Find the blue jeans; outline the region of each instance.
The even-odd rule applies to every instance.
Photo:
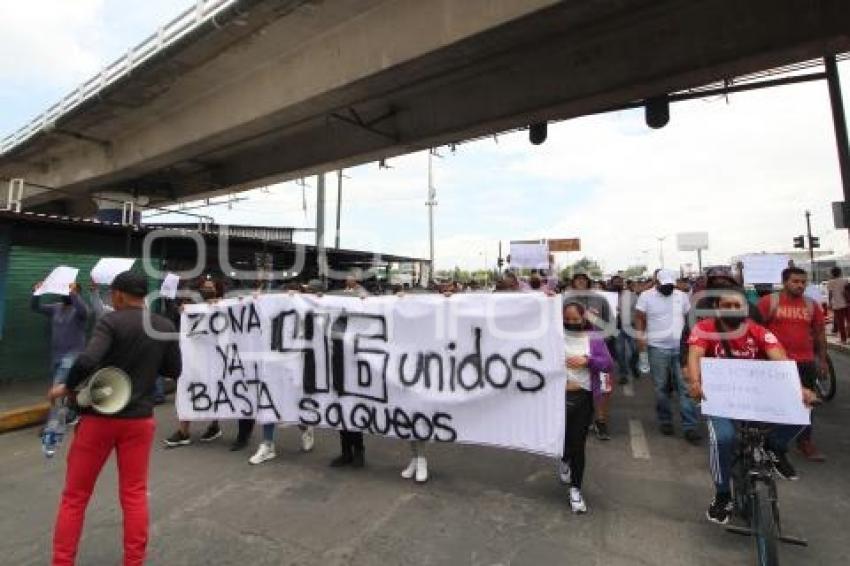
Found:
[[[735,423],[732,419],[717,417],[708,417],[707,423],[709,434],[709,462],[712,477],[717,493],[730,493],[730,477],[737,440]],[[787,451],[788,444],[801,432],[804,427],[797,425],[776,425],[767,436],[767,448],[778,453],[783,453]]]
[[[262,438],[264,442],[270,443],[274,442],[276,423],[267,423],[262,425]]]
[[[158,375],[155,382],[155,400],[157,403],[161,403],[165,401],[164,382],[164,376]]]
[[[614,349],[615,359],[620,377],[627,377],[630,375],[632,366],[631,362],[634,356],[636,349],[633,337],[629,336],[624,330],[620,330],[614,338]]]
[[[688,388],[684,381],[680,365],[680,350],[654,347],[650,346],[648,352],[650,371],[654,382],[656,401],[656,411],[659,424],[672,424],[672,416],[671,403],[667,391],[667,383],[668,375],[672,374],[678,390],[682,426],[685,431],[695,429],[698,423],[696,406],[688,394]]]
[[[52,365],[53,385],[65,384],[70,370],[76,359],[79,353],[70,353],[64,355]],[[70,406],[63,404],[52,403],[48,415],[48,422],[57,415],[60,409],[65,409],[65,418],[67,422],[73,421],[77,417],[77,412]]]

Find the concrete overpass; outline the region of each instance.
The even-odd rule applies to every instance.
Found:
[[[166,46],[161,32],[152,39],[160,42],[141,61],[138,50],[68,97],[58,108],[0,146],[0,179],[24,178],[24,207],[78,214],[90,212],[91,192],[122,191],[146,195],[154,203],[170,203],[263,185],[549,120],[570,118],[750,73],[850,50],[850,2],[841,0],[339,0],[201,0],[193,25]]]

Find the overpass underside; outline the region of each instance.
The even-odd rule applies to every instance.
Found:
[[[850,2],[843,0],[350,0],[298,1],[242,0],[238,9],[221,15],[214,25],[137,69],[43,131],[0,156],[0,177],[26,179],[25,206],[60,207],[73,214],[86,209],[90,193],[105,189],[133,191],[151,197],[153,203],[184,201],[273,183],[550,120],[567,119],[754,72],[850,50]]]

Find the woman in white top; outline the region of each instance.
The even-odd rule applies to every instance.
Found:
[[[585,448],[588,431],[594,415],[594,397],[602,394],[600,383],[600,372],[611,372],[613,362],[604,341],[591,332],[591,327],[585,318],[585,309],[580,303],[568,302],[564,305],[563,316],[565,335],[566,365],[566,425],[563,456],[559,465],[559,477],[563,484],[570,484],[570,503],[573,513],[584,513],[588,510],[581,491],[585,465]]]

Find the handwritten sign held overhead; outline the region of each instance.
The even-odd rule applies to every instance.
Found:
[[[770,423],[806,425],[810,424],[810,410],[803,405],[801,384],[796,364],[792,361],[768,361],[704,358],[701,363],[703,388],[705,399],[702,403],[702,414],[733,419]]]
[[[746,285],[757,284],[773,284],[777,285],[782,283],[781,276],[782,271],[789,266],[789,258],[787,255],[777,254],[755,254],[742,257],[744,282]]]
[[[99,285],[110,285],[115,277],[120,273],[131,269],[135,262],[135,258],[101,258],[92,269],[90,274],[92,282]]]
[[[37,289],[32,293],[36,296],[52,293],[62,295],[69,295],[70,291],[70,285],[75,282],[79,269],[67,266],[58,266],[53,270]]]

